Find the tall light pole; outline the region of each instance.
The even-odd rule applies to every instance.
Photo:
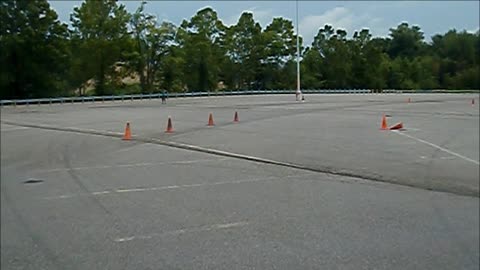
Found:
[[[300,89],[300,55],[299,36],[299,32],[298,13],[298,0],[296,0],[296,31],[297,35],[296,36],[297,56],[297,83],[296,96],[296,100],[298,101],[302,100],[302,93]]]

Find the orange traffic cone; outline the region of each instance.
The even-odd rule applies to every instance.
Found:
[[[381,130],[388,130],[387,122],[385,114],[383,114],[382,119],[381,126]]]
[[[211,112],[209,115],[208,126],[214,126],[215,124],[214,125],[213,115]]]
[[[403,124],[404,123],[400,122],[394,125],[389,128],[391,130],[396,130],[403,129]]]
[[[238,113],[239,112],[235,111],[234,120],[233,121],[234,123],[238,123],[239,121]]]
[[[122,139],[123,140],[131,140],[131,135],[130,124],[131,123],[127,122],[124,135]]]
[[[165,132],[168,133],[172,133],[174,132],[172,123],[171,118],[169,115],[168,119],[167,128]]]

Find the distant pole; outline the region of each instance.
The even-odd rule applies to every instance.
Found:
[[[297,37],[296,35],[297,54],[297,83],[296,96],[296,100],[299,101],[302,99],[302,94],[300,88],[300,55],[299,36],[299,32],[298,13],[298,0],[296,0],[296,29]]]

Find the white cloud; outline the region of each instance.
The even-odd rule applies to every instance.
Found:
[[[479,30],[480,32],[480,27],[476,27],[476,28],[471,30],[467,30],[468,33],[470,33],[474,34],[478,32]]]
[[[273,17],[277,17],[273,15],[273,11],[269,10],[256,10],[254,9],[252,10],[255,21],[259,22],[262,28],[264,28],[273,21]]]
[[[241,15],[241,13],[248,12],[252,12],[248,10],[245,10],[241,12],[240,15],[238,14],[233,15],[224,19],[220,18],[224,24],[225,25],[231,27],[229,26],[235,25],[238,21]]]
[[[344,7],[336,7],[327,11],[320,15],[308,15],[301,19],[300,18],[299,29],[301,36],[305,39],[304,45],[310,46],[316,33],[317,35],[319,29],[324,27],[325,24],[329,24],[333,26],[334,29],[342,29],[346,30],[349,36],[353,35],[354,31],[360,30],[364,28],[370,29],[370,33],[375,36],[386,36],[387,34],[382,24],[383,20],[377,17],[373,17],[368,14],[357,14]]]

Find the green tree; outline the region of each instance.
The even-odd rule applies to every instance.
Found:
[[[67,95],[72,93],[71,89],[80,89],[80,94],[85,94],[86,86],[94,79],[97,94],[107,94],[116,86],[120,86],[119,79],[129,75],[133,78],[138,75],[142,91],[147,93],[159,88],[171,91],[205,91],[218,90],[220,81],[230,89],[294,89],[296,84],[296,37],[292,21],[276,17],[263,30],[255,20],[252,13],[244,12],[234,26],[226,27],[212,8],[204,8],[178,26],[165,22],[158,24],[156,17],[145,12],[147,3],[143,2],[132,16],[115,0],[87,0],[71,14],[72,30],[68,31],[67,26],[58,22],[57,16],[46,0],[23,1],[13,0],[0,2],[0,58],[2,62],[0,76],[1,98],[17,98]],[[302,88],[310,88],[431,89],[437,88],[460,89],[480,89],[479,67],[480,45],[479,31],[475,34],[453,29],[443,34],[437,34],[427,43],[419,26],[402,23],[390,30],[389,37],[373,37],[368,28],[357,31],[348,39],[346,31],[326,25],[319,29],[311,45],[306,48],[300,47],[301,56]]]
[[[354,32],[352,41],[348,42],[350,51],[352,66],[351,64],[351,69],[352,75],[350,78],[350,86],[354,88],[360,88],[368,83],[369,78],[367,78],[367,70],[371,63],[368,62],[367,55],[367,47],[371,39],[372,35],[370,34],[368,29],[363,29],[359,32]],[[371,53],[374,51],[368,51]]]
[[[226,42],[227,54],[231,62],[227,63],[232,67],[229,73],[231,76],[229,81],[235,86],[233,87],[242,89],[249,88],[256,84],[255,79],[257,72],[259,72],[261,67],[260,64],[262,48],[260,42],[260,37],[262,29],[260,25],[254,21],[252,13],[244,12],[240,17],[236,25],[228,29],[227,33]]]
[[[176,92],[184,90],[185,82],[185,75],[182,68],[185,66],[185,58],[184,51],[179,45],[177,37],[180,29],[170,23],[164,22],[159,29],[159,33],[161,34],[158,39],[162,49],[161,60],[159,63],[159,71],[157,75],[159,79],[161,88]]]
[[[350,88],[351,74],[352,65],[351,58],[351,54],[349,49],[348,42],[346,37],[348,33],[344,30],[338,29],[335,34],[330,38],[329,43],[334,52],[329,55],[330,56],[327,60],[327,67],[328,65],[327,73],[334,85],[339,88]]]
[[[128,54],[129,66],[132,66],[134,71],[138,74],[141,88],[144,93],[148,92],[152,86],[150,83],[152,75],[152,71],[149,67],[151,62],[150,58],[153,45],[151,37],[156,25],[156,17],[149,14],[144,14],[144,7],[147,2],[143,1],[131,17],[130,22],[133,38],[132,46],[133,48],[132,53]]]
[[[438,76],[437,76],[439,68],[435,58],[429,55],[425,56],[418,57],[414,59],[415,67],[413,70],[414,73],[409,75],[418,83],[418,87],[421,89],[433,89],[439,87],[438,80]]]
[[[438,34],[432,37],[432,41],[431,50],[434,57],[439,66],[437,74],[439,83],[444,87],[450,89],[459,88],[474,88],[478,89],[480,87],[478,77],[480,42],[479,33],[473,34],[464,31],[459,33],[455,30],[451,30],[443,35]]]
[[[261,58],[262,68],[262,79],[261,86],[268,89],[275,88],[288,88],[293,89],[296,81],[295,71],[296,47],[296,38],[292,21],[281,18],[274,18],[272,22],[268,25],[262,34],[259,44],[263,45],[264,51]],[[302,43],[302,39],[300,37],[300,47]]]
[[[324,87],[326,82],[324,76],[322,69],[323,64],[323,60],[320,54],[317,50],[312,49],[308,47],[305,52],[303,58],[301,62],[301,84],[303,89],[319,89]]]
[[[160,72],[159,74],[162,88],[170,92],[179,92],[185,90],[185,86],[186,84],[184,78],[183,68],[185,65],[184,58],[182,55],[183,51],[176,46],[169,47],[169,52],[161,63]]]
[[[322,59],[322,68],[321,72],[325,75],[326,81],[325,86],[331,88],[348,88],[351,83],[351,73],[352,67],[351,54],[351,49],[352,45],[348,44],[347,37],[346,39],[347,33],[345,30],[339,29],[335,31],[331,25],[325,25],[316,35],[312,44],[312,49],[316,50],[320,55]]]
[[[331,25],[326,24],[323,28],[319,29],[319,30],[312,43],[312,49],[313,49],[319,52],[319,53],[322,58],[327,58],[328,54],[333,52],[331,47],[328,44],[328,42],[335,32],[335,31]]]
[[[352,67],[351,87],[358,88],[383,89],[386,85],[386,79],[388,68],[388,56],[385,52],[385,44],[379,43],[378,40],[373,39],[368,29],[363,29],[359,32],[354,32],[353,39],[350,43],[351,47]]]
[[[222,76],[220,69],[220,65],[226,56],[225,43],[226,28],[218,18],[217,14],[212,8],[204,8],[196,13],[189,22],[183,21],[177,34],[179,35],[179,44],[183,50],[184,62],[184,73],[186,77],[186,83],[189,90],[200,91],[215,90],[219,80]]]
[[[118,5],[116,0],[87,0],[79,7],[75,7],[71,16],[74,38],[79,40],[81,44],[78,53],[83,65],[89,68],[95,75],[95,79],[96,93],[101,95],[107,93],[111,90],[106,88],[108,76],[115,77],[115,63],[122,60],[122,51],[127,45],[128,36],[127,25],[130,19],[130,15],[126,10],[124,5]],[[115,81],[111,79],[110,82]]]
[[[364,81],[357,87],[371,89],[380,90],[384,89],[387,85],[387,81],[388,69],[390,63],[390,59],[386,53],[382,52],[382,48],[376,47],[374,42],[370,41],[364,48],[365,66],[364,77]]]
[[[390,63],[388,75],[388,84],[390,88],[397,89],[402,89],[413,90],[419,88],[417,81],[417,77],[416,73],[418,70],[418,64],[410,59],[403,57],[397,57]]]
[[[410,27],[408,23],[402,23],[394,29],[390,29],[390,36],[391,38],[389,50],[389,54],[391,58],[402,57],[412,58],[421,54],[425,51],[424,35],[419,26],[414,25]]]
[[[69,61],[67,42],[67,26],[59,22],[55,11],[50,8],[49,4],[46,0],[24,1],[11,0],[11,1],[0,1],[0,59],[1,63],[0,80],[1,98],[23,98],[44,97],[65,94],[66,72]]]
[[[92,63],[88,61],[85,61],[83,54],[81,52],[85,49],[84,42],[79,38],[75,36],[72,36],[69,41],[69,48],[72,53],[70,55],[70,66],[68,70],[68,89],[80,89],[78,94],[82,96],[86,94],[86,92],[89,80],[95,76],[95,70],[91,69]]]
[[[158,28],[156,18],[154,15],[145,14],[144,9],[146,2],[142,2],[140,6],[132,16],[130,24],[132,29],[134,42],[133,48],[133,53],[129,55],[130,57],[130,65],[134,67],[135,72],[139,75],[141,88],[143,92],[149,92],[153,91],[155,79],[159,77],[158,73],[161,67],[161,63],[169,52],[169,48],[173,43],[176,32],[176,27],[173,23],[163,22]]]

